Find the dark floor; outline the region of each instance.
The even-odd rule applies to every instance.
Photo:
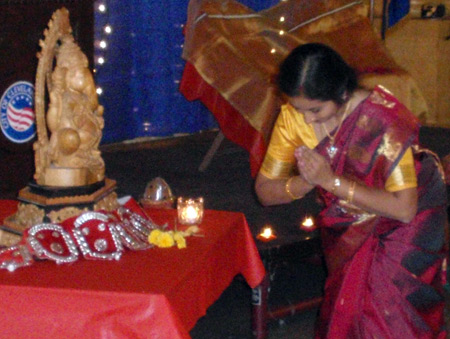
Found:
[[[298,228],[303,216],[316,214],[320,210],[313,193],[301,201],[297,201],[289,205],[265,208],[258,203],[253,192],[253,180],[250,174],[247,152],[229,141],[224,141],[207,169],[203,173],[197,170],[217,132],[207,132],[196,135],[163,140],[103,146],[102,150],[107,169],[107,176],[118,181],[118,195],[132,195],[138,200],[144,191],[146,183],[156,177],[163,177],[170,186],[175,196],[204,196],[206,208],[244,212],[252,232],[256,236],[263,225],[271,224],[277,232],[277,239],[271,243],[256,242],[262,258],[270,273],[271,286],[269,301],[271,310],[288,305],[295,305],[298,301],[321,295],[326,272],[320,262],[319,240],[316,233],[305,233]],[[191,332],[192,339],[251,338],[251,291],[242,278],[238,276],[218,300],[199,321]],[[312,338],[317,308],[308,311],[272,320],[268,324],[269,338],[277,339],[290,338]],[[425,128],[422,132],[423,144],[441,156],[450,152],[450,130],[435,128]]]

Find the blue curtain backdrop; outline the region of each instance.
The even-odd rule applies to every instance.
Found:
[[[149,0],[132,0],[126,1],[98,0],[95,4],[95,76],[97,85],[102,91],[98,99],[105,108],[105,125],[102,143],[111,143],[143,137],[164,137],[184,133],[192,133],[217,127],[215,119],[200,102],[188,102],[178,90],[184,66],[181,56],[184,40],[183,29],[187,16],[188,0],[170,0],[163,1]],[[256,11],[274,6],[279,0],[244,0],[240,2]],[[108,26],[111,30],[108,34]]]
[[[392,27],[394,25],[409,13],[410,9],[410,0],[393,0],[389,2],[388,11],[388,27]]]

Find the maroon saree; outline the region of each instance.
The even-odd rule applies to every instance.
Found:
[[[418,185],[418,211],[416,216],[409,224],[365,212],[326,191],[319,188],[319,194],[325,206],[319,217],[323,246],[328,272],[324,298],[316,333],[316,338],[446,338],[443,316],[444,307],[442,266],[447,253],[446,236],[447,217],[446,212],[446,194],[444,181],[438,162],[431,152],[418,148],[419,124],[414,116],[392,96],[378,86],[356,109],[345,121],[337,135],[335,144],[339,151],[330,162],[335,173],[371,187],[383,188],[388,178],[408,147],[413,149]],[[315,149],[326,157],[329,140],[325,139]]]

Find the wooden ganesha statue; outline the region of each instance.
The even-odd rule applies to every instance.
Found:
[[[88,59],[74,40],[68,16],[68,11],[64,8],[55,12],[49,24],[49,28],[44,32],[45,40],[40,42],[43,51],[38,55],[39,61],[36,79],[36,119],[38,139],[34,146],[36,169],[34,178],[39,185],[60,187],[83,186],[95,183],[104,180],[105,172],[105,167],[99,148],[104,125],[103,114],[103,106],[99,105],[94,80],[88,64]],[[46,88],[49,100],[47,114],[45,114],[45,106]]]

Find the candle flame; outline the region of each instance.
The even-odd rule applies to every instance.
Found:
[[[192,206],[188,206],[185,211],[186,218],[189,219],[194,219],[198,218],[198,214],[199,214],[196,208]]]
[[[257,235],[257,239],[258,239],[265,242],[271,241],[277,238],[277,237],[271,226],[264,226],[261,230],[261,232]]]
[[[312,218],[310,217],[306,217],[302,223],[302,226],[307,227],[312,227],[314,226],[314,222]]]
[[[179,196],[177,205],[178,215],[178,221],[183,224],[198,224],[201,222],[203,215],[203,198],[193,199],[185,199]]]
[[[304,230],[302,231],[310,232],[315,230],[316,229],[316,225],[314,224],[314,220],[312,217],[308,216],[306,216],[303,220],[302,224],[300,225],[300,229]]]
[[[273,232],[271,228],[270,227],[266,227],[264,228],[263,229],[261,233],[260,233],[262,237],[267,238],[269,238],[273,236]]]

